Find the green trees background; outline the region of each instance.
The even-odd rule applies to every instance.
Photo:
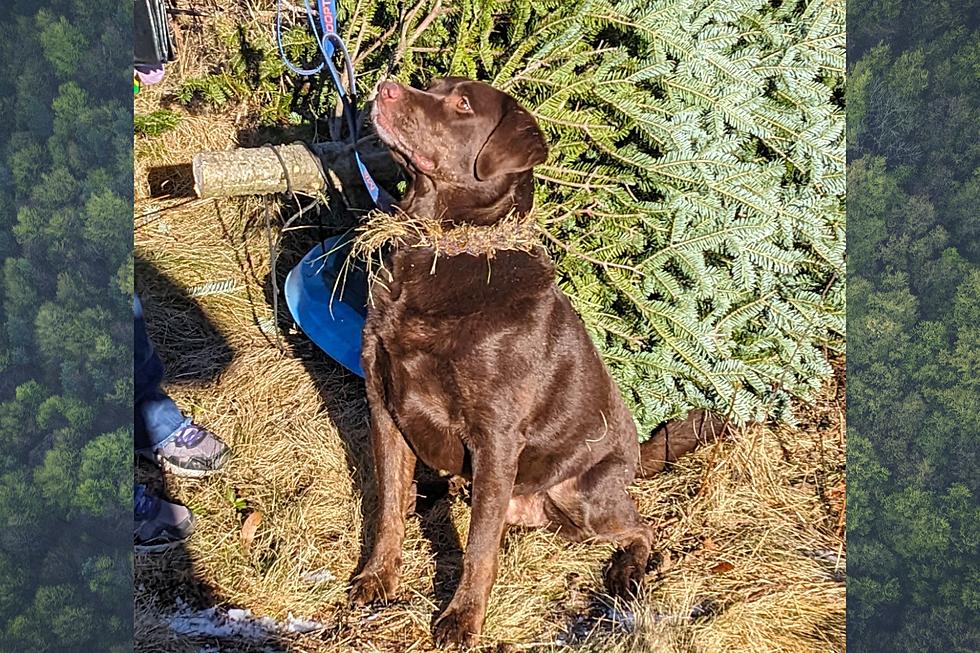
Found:
[[[980,519],[977,441],[980,412],[980,29],[975,3],[849,0],[848,166],[849,278],[848,301],[848,644],[850,651],[963,652],[980,650]]]
[[[131,527],[132,513],[132,209],[131,8],[118,0],[53,0],[43,3],[10,0],[0,3],[0,651],[121,651],[132,647]]]

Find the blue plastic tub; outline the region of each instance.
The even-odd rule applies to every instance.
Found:
[[[345,279],[337,283],[344,262],[349,254],[351,236],[344,235],[328,239],[311,249],[286,277],[284,291],[285,299],[294,320],[299,327],[317,346],[347,369],[359,376],[364,377],[360,362],[361,336],[367,311],[367,278],[362,265],[349,265]]]

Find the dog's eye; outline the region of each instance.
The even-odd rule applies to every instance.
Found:
[[[459,99],[457,103],[457,107],[460,111],[467,112],[471,112],[472,110],[468,99],[464,96]]]

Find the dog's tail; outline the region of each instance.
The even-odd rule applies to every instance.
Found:
[[[640,445],[640,461],[637,471],[637,477],[646,478],[663,471],[667,464],[675,461],[681,456],[692,451],[700,445],[722,437],[727,434],[729,427],[726,420],[712,413],[702,410],[694,410],[684,419],[665,423],[657,428],[651,438]]]

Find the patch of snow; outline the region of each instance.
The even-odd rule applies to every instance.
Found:
[[[620,608],[604,602],[594,602],[587,613],[575,616],[565,632],[558,634],[554,643],[559,646],[570,646],[578,644],[598,632],[610,633],[614,632],[627,633],[634,632],[636,625],[636,617],[633,611],[625,607]]]
[[[287,632],[298,633],[303,634],[323,629],[324,625],[317,621],[294,617],[292,613],[288,613],[285,628]]]
[[[290,612],[285,623],[280,622],[268,616],[254,617],[249,609],[234,608],[226,610],[215,607],[197,610],[192,609],[183,601],[178,599],[176,612],[163,620],[173,632],[186,636],[222,638],[237,638],[255,640],[262,640],[284,633],[308,633],[325,627],[321,622],[294,617]],[[217,653],[218,649],[201,649],[198,653]]]
[[[329,570],[324,568],[304,573],[301,577],[303,581],[312,584],[318,584],[336,581],[336,576]]]
[[[634,612],[628,609],[619,609],[611,606],[606,609],[605,619],[609,620],[614,626],[622,629],[627,632],[631,632],[635,629],[636,619]]]

